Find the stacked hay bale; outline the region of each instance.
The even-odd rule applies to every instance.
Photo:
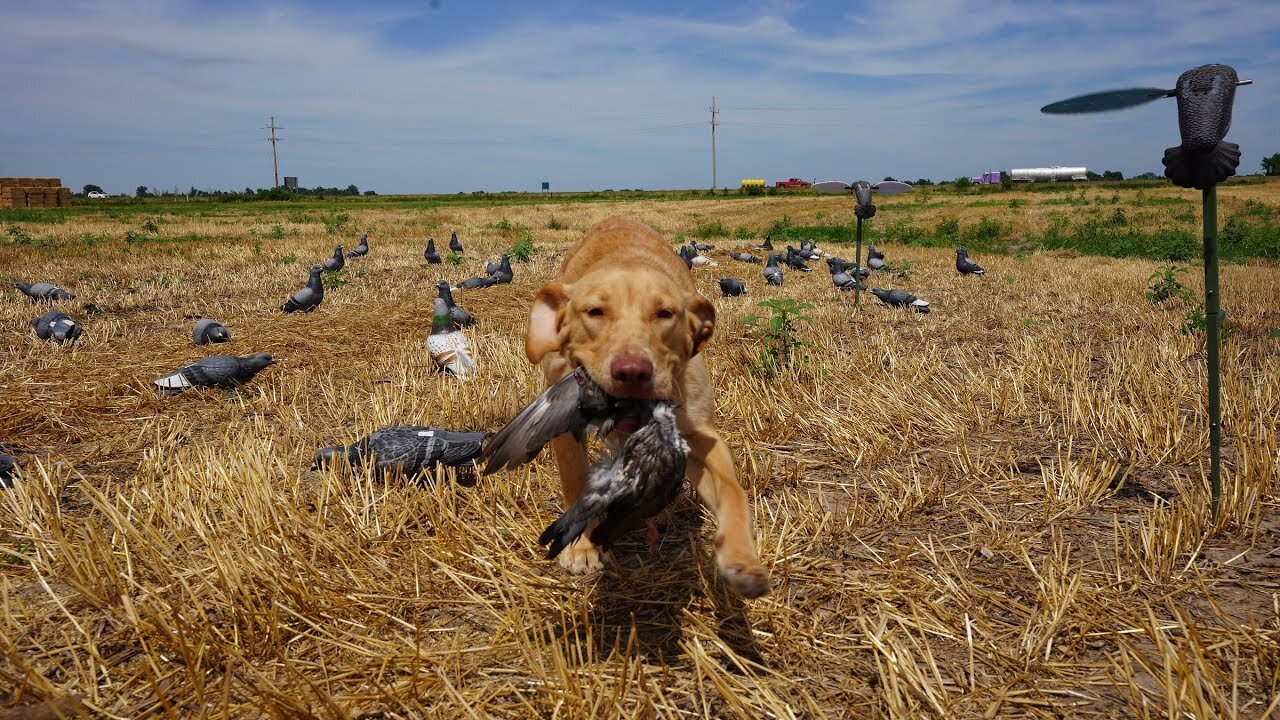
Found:
[[[59,178],[0,178],[0,208],[48,208],[69,207],[71,203],[71,189],[62,186]]]

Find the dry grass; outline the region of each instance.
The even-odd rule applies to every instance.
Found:
[[[27,322],[39,312],[10,292],[0,299],[0,445],[25,463],[25,480],[0,495],[0,709],[77,696],[94,717],[794,718],[845,717],[1262,717],[1275,712],[1280,685],[1279,342],[1264,336],[1280,324],[1276,268],[1226,266],[1224,302],[1237,329],[1225,354],[1224,512],[1216,523],[1207,514],[1203,343],[1180,332],[1181,311],[1150,307],[1142,296],[1153,262],[1051,256],[979,257],[988,279],[958,278],[950,251],[886,246],[891,259],[912,259],[916,277],[903,285],[934,304],[930,316],[893,312],[833,290],[826,272],[788,273],[785,288],[766,289],[755,267],[725,259],[697,276],[709,296],[722,274],[746,278],[750,296],[716,300],[721,322],[708,356],[720,389],[721,422],[755,506],[759,547],[777,586],[767,598],[745,604],[724,591],[707,545],[714,525],[689,498],[678,501],[655,556],[634,538],[603,577],[573,579],[544,559],[535,538],[556,513],[558,488],[549,459],[464,489],[445,476],[421,488],[307,470],[312,450],[396,422],[493,431],[537,393],[540,381],[521,353],[526,305],[566,247],[596,220],[624,212],[672,236],[713,220],[761,231],[785,213],[800,223],[847,214],[846,199],[779,199],[352,211],[352,231],[330,236],[320,224],[214,206],[217,216],[160,218],[164,235],[195,232],[221,241],[61,249],[0,248],[4,288],[17,279],[59,281],[80,296],[65,309],[87,328],[82,344],[64,349],[39,343]],[[424,344],[439,265],[428,269],[419,255],[427,234],[444,239],[456,227],[469,253],[450,279],[472,274],[530,228],[543,251],[506,286],[457,294],[481,324],[472,334],[480,374],[469,383],[432,373]],[[236,339],[209,352],[272,352],[282,361],[238,393],[192,392],[162,400],[151,379],[205,353],[188,344],[193,320],[217,316]],[[768,380],[749,371],[761,346],[739,320],[766,297],[795,297],[815,304],[806,357],[792,374]],[[309,316],[281,316],[277,305],[305,281],[306,266],[367,229],[372,253],[349,262],[348,281]],[[41,229],[67,239],[137,228],[99,216]],[[285,240],[262,240],[273,223],[285,226]],[[873,223],[894,217],[891,198]]]

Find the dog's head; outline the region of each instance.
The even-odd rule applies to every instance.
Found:
[[[548,353],[559,352],[571,367],[581,365],[611,396],[623,398],[673,399],[685,365],[711,337],[716,320],[713,303],[699,293],[687,290],[658,270],[607,267],[585,274],[570,284],[553,282],[543,287],[534,300],[526,344],[527,357],[536,364]]]

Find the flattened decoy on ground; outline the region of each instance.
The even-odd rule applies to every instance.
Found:
[[[83,329],[60,310],[52,310],[44,315],[31,321],[36,334],[41,340],[50,340],[60,344],[69,341],[73,344],[83,333]]]
[[[316,452],[311,468],[317,470],[338,465],[345,462],[354,468],[359,468],[372,460],[379,474],[402,474],[408,478],[415,478],[426,472],[432,472],[438,464],[461,469],[470,469],[480,456],[485,435],[479,432],[459,432],[432,427],[404,425],[385,427],[373,432],[349,446],[336,446],[321,448]]]
[[[738,296],[746,293],[746,287],[744,282],[740,280],[731,278],[720,278],[718,282],[723,295],[727,297],[732,296]]]
[[[226,342],[232,339],[228,329],[216,320],[205,318],[197,321],[193,328],[192,338],[195,345],[200,345]]]
[[[870,291],[885,305],[896,308],[909,308],[921,313],[929,313],[929,303],[904,290],[885,290],[878,288],[874,288]]]
[[[47,302],[73,300],[75,295],[56,285],[44,282],[30,284],[23,282],[15,282],[15,288],[22,292],[34,302]]]
[[[234,388],[249,382],[263,369],[275,363],[269,353],[258,353],[243,357],[225,355],[211,355],[155,380],[153,384],[166,396],[175,395],[189,388]]]

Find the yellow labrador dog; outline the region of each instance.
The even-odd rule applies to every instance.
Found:
[[[769,590],[770,580],[753,547],[751,516],[746,495],[737,479],[731,453],[715,429],[713,388],[700,350],[710,340],[715,326],[715,306],[697,291],[688,268],[661,236],[643,223],[623,218],[611,218],[593,226],[564,259],[557,277],[542,288],[533,302],[526,342],[527,358],[542,367],[548,388],[580,364],[608,394],[621,398],[666,399],[678,404],[677,421],[689,447],[687,475],[717,520],[716,546],[718,569],[729,585],[745,597],[759,597]],[[584,486],[587,463],[585,446],[566,433],[552,441],[566,507],[572,506]],[[584,534],[560,555],[561,564],[576,574],[601,569],[601,553]]]

